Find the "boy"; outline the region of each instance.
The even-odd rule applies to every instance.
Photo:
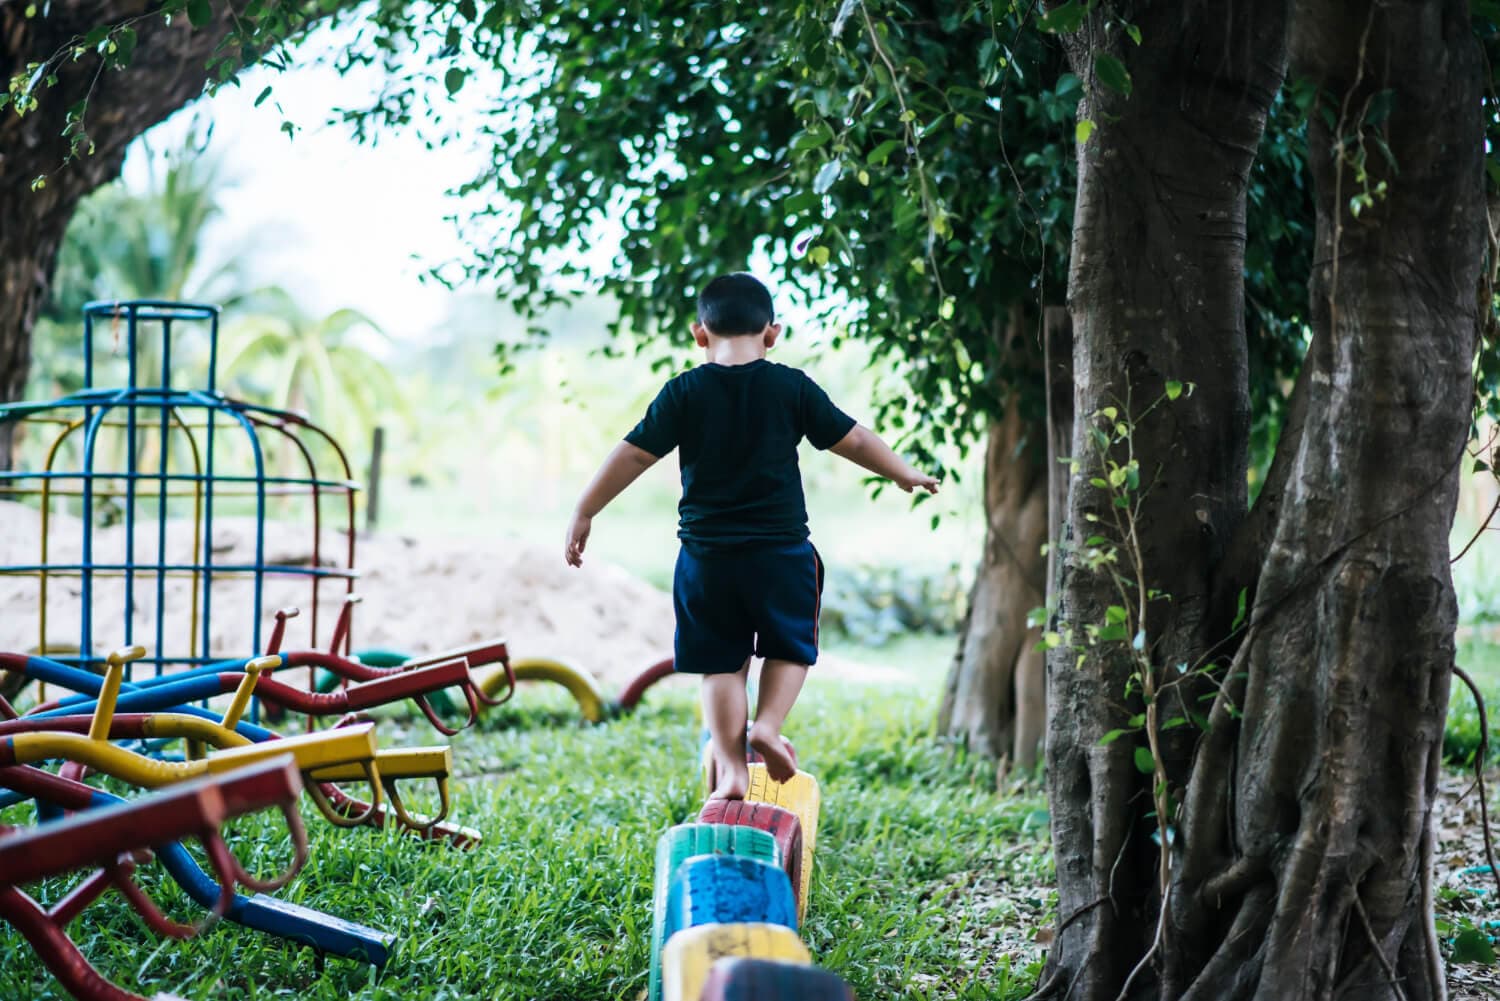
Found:
[[[706,362],[672,379],[660,391],[642,420],[609,455],[581,496],[568,530],[564,559],[579,567],[594,516],[657,460],[678,447],[683,491],[679,506],[681,547],[674,574],[675,670],[703,675],[702,701],[721,778],[710,799],[743,799],[748,787],[746,678],[752,653],[764,658],[756,717],[748,732],[748,743],[763,757],[770,778],[781,783],[793,777],[796,766],[780,730],[816,657],[823,565],[810,541],[796,450],[801,438],[893,481],[908,493],[918,486],[936,494],[939,481],[912,468],[873,433],[839,410],[803,372],[764,359],[781,332],[768,290],[750,274],[738,273],[715,278],[700,294],[692,332],[697,345],[706,350]]]

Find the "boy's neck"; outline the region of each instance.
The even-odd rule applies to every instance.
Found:
[[[756,335],[721,337],[709,334],[706,350],[706,359],[708,363],[726,366],[736,366],[748,364],[766,358],[767,350],[763,337]]]

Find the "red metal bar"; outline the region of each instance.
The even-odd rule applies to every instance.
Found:
[[[218,828],[231,814],[225,790],[230,789],[239,813],[294,801],[301,789],[301,778],[293,760],[269,761],[237,773],[206,777],[170,787],[154,795],[119,806],[82,810],[67,819],[0,838],[0,886],[28,882],[86,867],[113,865],[122,851],[179,840]]]
[[[34,949],[45,966],[72,996],[90,1001],[148,1001],[143,997],[120,988],[102,977],[90,964],[58,924],[53,921],[42,907],[20,890],[10,886],[0,886],[0,917],[16,928]]]
[[[617,700],[617,705],[624,710],[634,709],[639,703],[647,690],[674,673],[675,663],[673,658],[666,658],[650,666],[634,678],[627,686]]]

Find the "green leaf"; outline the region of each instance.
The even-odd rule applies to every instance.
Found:
[[[1107,53],[1100,53],[1095,56],[1094,68],[1097,79],[1106,87],[1128,97],[1132,90],[1132,82],[1128,71],[1122,62],[1116,57]]]
[[[1237,630],[1244,621],[1246,615],[1247,593],[1248,588],[1241,588],[1237,597],[1237,603],[1236,614],[1231,625],[1231,631]]]
[[[137,35],[133,28],[125,27],[119,30],[114,37],[117,61],[122,65],[129,63],[137,46]]]
[[[1455,939],[1451,959],[1453,964],[1475,964],[1487,966],[1496,964],[1496,953],[1484,932],[1477,928],[1470,926],[1461,930]]]
[[[1165,384],[1165,389],[1166,395],[1169,400],[1176,400],[1182,395],[1183,386],[1180,381],[1168,380]]]
[[[902,141],[893,139],[881,142],[867,155],[866,162],[871,165],[882,166],[887,162],[891,154],[903,146]]]
[[[454,95],[462,88],[466,80],[466,75],[465,71],[456,67],[447,70],[444,76],[444,84],[449,95]]]
[[[1099,742],[1101,746],[1109,744],[1131,731],[1124,729],[1115,729],[1109,731],[1103,736]]]
[[[1128,23],[1123,26],[1127,34],[1137,46],[1142,45],[1142,35],[1138,26]]]
[[[1153,774],[1155,769],[1155,763],[1149,747],[1137,747],[1134,752],[1134,761],[1135,765],[1140,772],[1144,774]]]
[[[1096,128],[1094,121],[1083,119],[1078,121],[1075,127],[1075,139],[1078,145],[1082,145],[1086,143]]]
[[[1036,27],[1040,30],[1065,34],[1077,31],[1082,25],[1087,15],[1087,7],[1074,0],[1068,2],[1049,11],[1036,19]]]
[[[794,152],[804,151],[822,146],[832,139],[833,135],[832,131],[825,123],[817,122],[798,135],[790,144],[790,149]]]
[[[1164,731],[1176,728],[1185,725],[1188,721],[1186,717],[1182,716],[1170,717],[1160,728]]]
[[[186,8],[191,26],[200,28],[209,24],[213,17],[212,6],[210,0],[189,0]]]
[[[1128,614],[1124,607],[1117,605],[1112,605],[1107,607],[1105,615],[1107,622],[1112,624],[1117,623],[1122,623],[1127,622]]]
[[[830,251],[828,247],[823,245],[818,245],[810,248],[807,254],[808,259],[814,264],[820,268],[826,265],[830,258]]]
[[[814,179],[813,188],[816,193],[820,195],[827,193],[838,179],[841,172],[841,163],[837,160],[831,160],[820,169]]]
[[[259,93],[254,102],[254,107],[258,107],[269,97],[272,92],[272,86],[268,85]]]

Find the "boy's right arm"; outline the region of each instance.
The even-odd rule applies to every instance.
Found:
[[[877,434],[861,425],[856,424],[842,439],[829,448],[833,453],[895,483],[903,490],[909,493],[915,488],[922,488],[935,495],[938,491],[939,483],[937,479],[917,470],[893,452]]]
[[[635,445],[622,441],[605,460],[582,494],[570,520],[565,547],[565,561],[576,568],[582,566],[582,556],[591,528],[591,519],[644,472],[658,461],[658,456]]]

